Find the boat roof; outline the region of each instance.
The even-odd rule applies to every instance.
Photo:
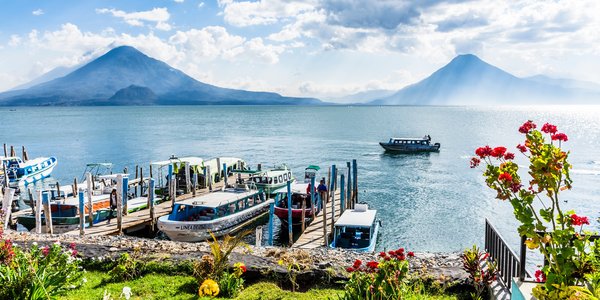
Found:
[[[87,166],[85,167],[105,167],[110,168],[114,165],[111,163],[89,163],[85,165]]]
[[[204,161],[202,158],[198,157],[183,157],[179,158],[170,158],[169,160],[154,162],[150,164],[155,165],[163,167],[161,166],[166,166],[172,164],[183,163],[187,162],[188,163],[192,166],[200,166],[202,165]]]
[[[292,193],[300,193],[305,194],[308,187],[309,183],[297,183],[295,182],[291,184],[291,189]],[[286,186],[277,189],[272,193],[287,193],[287,184]]]
[[[347,209],[342,215],[335,223],[335,226],[342,227],[340,226],[359,227],[370,227],[373,225],[377,211],[368,209],[367,210]]]
[[[310,165],[306,168],[304,169],[307,170],[312,170],[319,171],[320,169],[320,167],[315,165]]]
[[[116,174],[112,174],[102,175],[97,178],[102,179],[117,179],[117,176],[120,175],[123,177],[129,177],[129,174],[127,173],[114,173]]]
[[[413,137],[406,138],[402,137],[393,137],[390,139],[394,140],[398,140],[415,141],[426,141],[429,139],[427,138],[421,137],[417,138]]]
[[[245,190],[227,189],[223,191],[210,192],[211,193],[196,197],[182,201],[177,202],[176,205],[193,205],[214,208],[231,203],[235,202],[258,193],[258,190]]]

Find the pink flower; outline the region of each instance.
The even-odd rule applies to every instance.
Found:
[[[68,248],[72,250],[75,250],[76,246],[77,245],[73,242],[69,244]]]
[[[564,142],[568,141],[568,138],[566,134],[562,133],[558,133],[551,135],[551,139],[553,140],[566,141]]]
[[[536,128],[537,126],[530,120],[529,120],[523,124],[519,129],[519,132],[526,134],[530,132],[531,130]]]
[[[46,256],[49,254],[50,250],[51,249],[47,246],[46,246],[42,248],[42,253],[45,257]]]
[[[557,127],[554,125],[547,123],[546,123],[542,126],[541,130],[542,132],[550,134],[555,134],[557,131]]]

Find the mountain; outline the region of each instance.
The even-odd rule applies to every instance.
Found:
[[[589,90],[568,88],[559,85],[520,78],[483,61],[476,56],[471,54],[457,56],[446,65],[418,83],[408,86],[387,97],[380,98],[367,103],[377,105],[446,105],[489,104],[512,105],[519,104],[555,104],[590,103],[596,100],[600,100],[600,93]]]
[[[339,97],[328,99],[329,101],[337,103],[345,103],[349,104],[356,103],[362,103],[366,102],[370,100],[383,98],[392,95],[397,91],[391,90],[376,89],[378,90],[369,90],[356,93]]]
[[[600,91],[600,84],[592,82],[587,81],[583,81],[565,78],[552,78],[542,74],[523,78],[525,79],[547,84],[560,86],[566,88],[579,89],[583,89],[595,91]]]
[[[27,83],[18,86],[11,89],[12,90],[17,90],[26,89],[34,86],[57,78],[62,77],[77,69],[79,66],[69,67],[61,66],[53,69],[47,72]]]
[[[117,47],[65,76],[35,85],[26,89],[9,91],[4,93],[0,93],[0,105],[135,105],[228,104],[271,104],[294,105],[322,104],[318,99],[285,97],[275,93],[265,92],[255,92],[223,88],[200,82],[163,62],[147,56],[133,47],[122,46]],[[147,98],[138,98],[142,96]]]

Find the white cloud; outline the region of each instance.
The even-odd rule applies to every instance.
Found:
[[[128,13],[120,10],[112,9],[103,8],[99,9],[96,9],[96,13],[101,14],[110,14],[115,17],[121,18],[128,24],[132,26],[143,26],[145,22],[154,22],[156,29],[167,31],[171,30],[171,26],[167,22],[170,18],[170,14],[166,8],[153,8],[152,10],[135,12]]]
[[[186,0],[174,0],[174,2],[178,3],[182,3]]]
[[[43,15],[44,13],[45,12],[41,9],[37,9],[37,10],[32,11],[32,15],[37,16]]]
[[[201,8],[206,4],[204,2],[200,2],[197,7],[200,8]]]
[[[218,0],[219,6],[223,8],[223,15],[226,22],[234,26],[242,27],[256,25],[264,25],[273,24],[279,21],[291,18],[305,11],[313,10],[317,1],[313,0],[303,1],[287,0],[270,0],[248,1],[241,1],[237,2],[230,0]]]
[[[10,39],[8,43],[9,46],[14,47],[19,46],[21,44],[22,38],[18,35],[14,34],[10,36]]]

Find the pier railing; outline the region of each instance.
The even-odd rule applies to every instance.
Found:
[[[489,253],[491,258],[496,261],[498,270],[498,277],[503,285],[507,288],[508,292],[510,293],[513,277],[519,277],[522,282],[526,276],[531,277],[531,275],[527,272],[525,263],[526,259],[525,237],[521,237],[521,247],[519,256],[508,246],[503,238],[495,228],[491,224],[487,218],[485,221],[485,250]]]

